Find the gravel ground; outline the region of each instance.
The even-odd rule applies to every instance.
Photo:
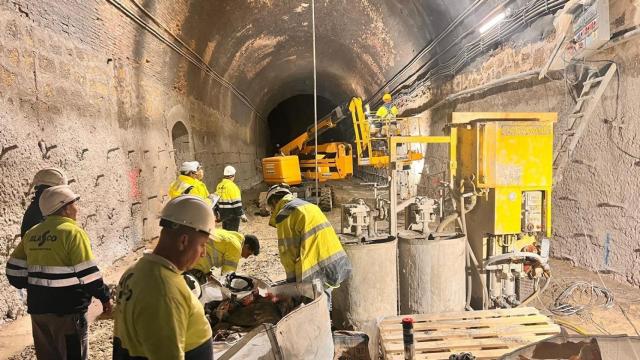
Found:
[[[257,215],[258,211],[257,201],[253,200],[258,198],[259,188],[247,191],[244,195],[247,213],[250,220],[247,224],[241,223],[240,232],[256,235],[260,239],[261,251],[258,256],[247,259],[241,259],[238,270],[238,274],[243,274],[269,281],[276,281],[285,278],[284,270],[279,262],[276,233],[274,228],[268,225],[269,218]],[[609,310],[603,310],[597,309],[593,311],[593,318],[586,322],[583,318],[574,317],[568,319],[596,334],[602,332],[636,334],[629,322],[640,322],[640,290],[632,288],[626,284],[622,284],[610,279],[605,279],[607,286],[613,289],[621,305],[625,307],[628,319],[624,315],[617,307]],[[111,359],[113,320],[100,320],[90,324],[89,335],[90,353],[89,358],[93,360]],[[564,278],[584,279],[596,282],[602,281],[595,275],[583,269],[572,266],[565,261],[553,260],[552,265],[556,282]],[[340,202],[348,201],[352,197],[371,197],[371,193],[364,191],[353,183],[349,182],[339,187],[336,196]],[[134,254],[110,269],[105,274],[105,278],[113,282],[118,280],[113,275],[120,272],[139,257],[139,254]],[[551,286],[549,291],[530,305],[545,309],[553,300],[553,290]],[[21,353],[10,358],[10,360],[28,360],[35,359],[33,346],[24,349]],[[327,215],[337,231],[340,227],[340,209],[337,208]],[[149,249],[153,247],[153,243],[148,245]],[[596,321],[599,326],[594,327]],[[603,328],[610,331],[602,331]]]

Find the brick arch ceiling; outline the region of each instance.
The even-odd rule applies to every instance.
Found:
[[[292,96],[312,93],[312,45],[310,0],[232,0],[198,1],[189,1],[186,15],[180,27],[180,35],[192,44],[213,69],[222,75],[248,97],[264,117],[280,102]],[[368,96],[381,86],[426,44],[437,35],[474,1],[470,0],[447,1],[442,0],[316,0],[316,11],[318,92],[336,104],[344,102],[351,96]],[[202,91],[206,86],[196,83],[203,78],[195,75],[190,77],[192,91]],[[148,1],[147,6],[154,8],[164,6],[162,2]]]

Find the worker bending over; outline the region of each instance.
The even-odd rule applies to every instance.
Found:
[[[216,208],[217,215],[222,224],[223,229],[233,231],[238,231],[240,221],[247,222],[248,220],[244,213],[241,196],[241,192],[238,186],[234,183],[236,170],[233,166],[228,165],[224,169],[223,173],[224,177],[216,187],[216,195],[220,196]]]
[[[28,230],[8,260],[6,272],[10,284],[19,289],[27,288],[27,306],[31,319],[35,350],[37,359],[88,359],[87,326],[87,310],[93,296],[102,302],[103,312],[109,314],[112,308],[109,291],[94,260],[89,239],[85,231],[76,224],[78,209],[76,203],[79,198],[67,185],[51,186],[43,191],[39,199],[39,207],[46,220]]]
[[[392,102],[392,95],[386,92],[383,96],[383,105],[379,107],[376,113],[376,117],[382,120],[386,120],[391,119],[396,117],[398,113],[398,109]]]
[[[35,192],[34,196],[23,217],[20,234],[22,238],[29,229],[43,221],[43,215],[39,206],[39,200],[44,190],[53,186],[62,185],[67,185],[67,178],[61,170],[54,168],[45,168],[36,173],[30,186],[29,191],[33,188]]]
[[[170,200],[162,211],[160,223],[161,229],[159,241],[152,253],[144,254],[142,258],[122,275],[118,286],[113,345],[113,359],[176,359],[209,360],[213,359],[212,331],[201,304],[188,287],[181,273],[192,267],[195,262],[205,254],[205,245],[209,236],[214,231],[215,219],[210,207],[201,198],[186,195]]]
[[[330,300],[331,290],[336,287],[343,281],[351,275],[351,264],[332,226],[318,206],[294,197],[286,184],[273,185],[268,191],[266,201],[272,213],[269,225],[277,228],[278,245],[280,260],[285,269],[288,282],[311,282],[316,279],[320,279]]]
[[[244,235],[237,232],[220,229],[215,229],[214,233],[210,236],[206,244],[206,256],[198,260],[189,272],[202,284],[207,283],[207,278],[211,273],[213,268],[221,268],[221,273],[224,274],[236,271],[240,258],[247,258],[252,255],[257,256],[260,250],[260,245],[256,236],[252,235]]]
[[[176,180],[170,184],[168,193],[171,200],[182,195],[191,195],[196,196],[202,199],[211,206],[213,206],[214,202],[206,186],[202,180],[204,176],[204,171],[198,161],[190,161],[182,163],[180,170],[180,174]]]

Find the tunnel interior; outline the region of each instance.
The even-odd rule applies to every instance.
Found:
[[[443,135],[454,112],[558,112],[557,132],[570,133],[570,115],[575,101],[562,71],[535,80],[555,49],[555,19],[567,0],[336,0],[315,2],[315,52],[313,46],[311,1],[305,0],[173,0],[123,0],[93,1],[15,0],[0,2],[0,163],[2,206],[0,216],[0,264],[4,264],[20,243],[20,222],[33,195],[27,190],[37,170],[53,166],[65,172],[74,191],[82,197],[79,222],[89,235],[97,262],[106,268],[159,238],[158,216],[169,199],[167,190],[183,161],[199,161],[207,172],[203,181],[212,193],[228,164],[237,168],[236,182],[242,191],[264,189],[262,161],[314,124],[314,74],[317,78],[317,120],[357,96],[376,109],[384,92],[392,93],[402,116],[418,115],[420,135]],[[595,60],[620,65],[580,142],[563,180],[553,186],[554,256],[570,259],[580,266],[600,270],[604,239],[613,239],[611,251],[621,278],[638,287],[640,283],[638,231],[640,192],[627,191],[638,187],[637,178],[628,174],[640,166],[640,122],[630,120],[639,112],[640,49],[636,36],[640,22],[640,7],[635,0],[610,0],[611,41]],[[425,158],[410,166],[423,185],[440,185],[437,175],[451,168],[444,144],[439,151],[430,146],[423,150]],[[26,310],[19,294],[0,275],[0,323],[20,318]],[[319,144],[339,140],[354,144],[352,121],[347,114],[338,127],[319,136]],[[480,28],[501,13],[505,20],[482,35]],[[603,64],[584,62],[576,65],[580,71]],[[556,135],[555,146],[563,138]],[[354,162],[355,171],[363,169]]]

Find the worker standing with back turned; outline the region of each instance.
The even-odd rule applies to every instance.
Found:
[[[48,359],[88,359],[87,324],[87,310],[93,296],[102,302],[103,313],[110,314],[112,308],[109,291],[94,260],[89,239],[85,231],[76,224],[78,209],[76,203],[80,198],[66,185],[57,185],[44,190],[39,200],[39,206],[45,220],[27,231],[21,242],[11,255],[7,264],[6,273],[10,284],[18,289],[26,288],[28,312],[31,316],[32,329],[36,356],[39,360]]]
[[[285,270],[288,282],[312,282],[317,278],[324,284],[325,292],[329,299],[329,305],[331,309],[331,291],[351,275],[351,264],[331,224],[318,206],[294,197],[286,184],[273,185],[268,191],[266,198],[268,206],[272,212],[269,224],[277,229],[278,245],[280,260]]]
[[[113,344],[113,360],[151,359],[156,360],[168,359],[205,360],[213,359],[212,331],[202,305],[188,287],[181,273],[190,268],[201,257],[205,255],[205,245],[215,226],[215,219],[210,207],[201,198],[185,195],[170,200],[162,210],[160,223],[161,229],[159,241],[152,253],[144,254],[142,258],[122,275],[118,285]]]
[[[56,168],[46,168],[37,172],[34,177],[29,190],[34,189],[34,196],[23,217],[20,234],[22,238],[29,229],[43,221],[43,216],[39,206],[39,200],[44,190],[53,186],[62,185],[67,185],[67,179],[64,173],[60,170]]]
[[[238,231],[240,221],[247,222],[248,220],[244,213],[241,196],[241,192],[239,188],[234,182],[236,173],[236,170],[233,166],[229,165],[224,168],[223,176],[224,176],[216,188],[216,193],[219,197],[219,200],[216,206],[218,218],[222,223],[223,230]]]

